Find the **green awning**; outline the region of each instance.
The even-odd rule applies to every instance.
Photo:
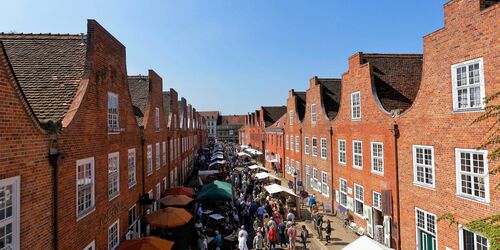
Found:
[[[197,201],[214,200],[219,200],[228,201],[232,200],[232,185],[229,183],[217,180],[212,183],[204,185],[203,187],[197,195]]]

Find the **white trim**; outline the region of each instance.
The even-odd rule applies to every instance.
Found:
[[[299,136],[295,136],[295,151],[298,152],[299,152],[300,148]]]
[[[383,142],[371,142],[371,148],[370,146],[371,152],[371,172],[375,174],[382,175],[383,177],[384,173],[385,166],[384,155],[384,146]],[[376,170],[374,169],[374,165],[375,159],[373,147],[375,145],[381,145],[382,156],[381,158],[382,164],[381,169],[382,167],[382,171]],[[381,157],[376,157],[379,158]]]
[[[76,212],[77,222],[85,217],[95,211],[95,162],[94,157],[91,157],[82,159],[76,161],[76,169],[75,167],[76,175],[76,183],[75,181],[76,189],[75,191],[76,197],[75,196],[76,201]],[[86,165],[84,164],[90,164],[91,166],[91,179],[92,183],[91,188],[91,202],[90,207],[86,209],[88,210],[83,211],[79,215],[78,204],[78,166],[82,165]]]
[[[338,139],[338,156],[337,154],[338,159],[338,163],[341,165],[347,165],[347,147],[346,140],[344,139]],[[341,161],[340,153],[341,154],[343,152],[344,154],[344,162]],[[341,142],[345,143],[344,144],[344,150],[342,151],[340,148]]]
[[[455,148],[456,168],[456,195],[463,198],[477,202],[485,204],[490,204],[489,188],[490,190],[489,183],[489,179],[488,156],[488,150],[480,150],[459,148]],[[470,173],[467,175],[481,177],[484,179],[484,186],[485,198],[478,197],[470,194],[462,193],[461,188],[461,161],[460,154],[461,152],[468,153],[474,153],[483,155],[484,165],[484,173],[482,176],[479,174]],[[471,184],[471,187],[474,188],[474,184]],[[471,168],[473,167],[471,164]]]
[[[310,108],[311,114],[311,122],[312,124],[316,124],[317,120],[317,111],[316,104],[311,104]],[[313,106],[314,108],[314,113],[313,110]]]
[[[160,124],[160,111],[158,107],[155,107],[155,132],[159,132],[161,127]]]
[[[119,112],[120,108],[119,101],[119,95],[116,93],[109,91],[108,90],[107,101],[107,121],[108,133],[112,134],[119,133],[120,133],[120,119]],[[113,117],[113,120],[116,119],[116,126],[118,127],[114,128],[110,127],[110,120],[109,115],[110,115],[109,111],[110,107],[110,97],[112,98],[116,98],[116,117],[117,118]]]
[[[348,184],[347,180],[343,178],[339,178],[339,204],[343,206],[344,208],[349,209],[348,207],[348,203],[347,199],[348,195]],[[346,204],[342,204],[341,194],[345,194],[346,198],[345,203],[346,201]],[[345,185],[346,189],[345,192],[342,191],[342,181],[346,182],[345,183]]]
[[[381,211],[382,209],[382,197],[381,193],[373,190],[372,193],[372,207],[377,210]],[[379,203],[378,205],[380,206],[375,206],[374,200],[376,199],[374,198],[377,193],[378,199]]]
[[[12,223],[12,241],[10,246],[13,249],[20,249],[20,242],[21,236],[20,231],[21,209],[21,176],[16,176],[0,180],[0,187],[8,186],[11,185],[13,190],[11,194],[12,204],[12,216],[6,218],[6,214],[4,219],[0,221],[0,226],[5,226]],[[5,204],[4,205],[4,209],[6,209]],[[5,245],[6,247],[10,245]]]
[[[91,243],[86,246],[83,250],[96,250],[95,245],[95,241],[94,239]]]
[[[120,243],[120,231],[119,220],[118,218],[115,222],[108,227],[108,233],[107,231],[108,237],[107,235],[108,243],[108,250],[113,250],[117,249]],[[117,245],[110,248],[110,237],[109,232],[111,228],[115,226],[116,224],[117,230]]]
[[[435,187],[436,182],[435,169],[435,160],[434,147],[432,146],[416,145],[412,145],[413,159],[413,183],[418,186],[430,189],[434,189]],[[429,184],[422,182],[417,181],[416,151],[417,148],[428,149],[432,150],[431,151],[432,163],[431,161],[432,175],[432,184]]]
[[[436,245],[436,249],[439,249],[438,244],[438,234],[437,219],[438,217],[434,214],[426,211],[417,207],[415,207],[415,212],[414,214],[415,220],[416,246],[418,250],[419,248],[419,237],[418,233],[419,229],[425,232],[434,236],[435,237]],[[433,233],[427,230],[427,215],[435,216],[434,217],[434,226],[435,233]],[[424,213],[425,218],[424,219],[424,227],[426,228],[422,228],[418,227],[418,219],[417,212],[418,210]]]
[[[364,218],[364,187],[361,185],[354,183],[354,192],[353,199],[354,197],[353,208],[354,214],[355,214],[361,218]],[[359,215],[356,211],[356,201],[361,202],[363,205],[362,213],[360,214]],[[363,200],[358,199],[356,195],[358,194],[356,187],[360,187],[362,190],[362,192]]]
[[[130,148],[132,149],[128,149],[127,160],[127,177],[128,187],[129,189],[133,187],[137,184],[137,163],[136,152],[135,148]],[[130,181],[130,161],[129,163],[130,159],[129,160],[131,154],[133,154],[134,161],[134,165],[133,180],[135,181],[131,182]]]
[[[361,96],[360,91],[357,91],[350,94],[351,108],[351,120],[356,121],[362,120],[361,119],[362,115],[361,108]],[[354,95],[358,95],[359,104],[358,104],[355,106],[353,102],[353,97]],[[353,111],[355,107],[358,107],[359,105],[359,117],[355,117]]]
[[[108,196],[108,200],[110,201],[119,196],[120,194],[120,159],[119,152],[108,153]],[[116,158],[117,160],[116,164],[117,164],[116,168],[117,168],[116,176],[117,180],[117,189],[116,193],[111,194],[111,197],[110,194],[109,184],[110,182],[111,172],[109,171],[110,166],[109,161],[111,158]]]
[[[353,140],[352,143],[352,165],[354,169],[362,170],[363,168],[363,148],[362,141],[358,140]],[[355,143],[360,143],[361,147],[361,152],[359,153],[355,153]],[[355,156],[361,156],[361,166],[356,166]]]
[[[317,157],[318,142],[317,137],[312,137],[311,141],[311,145],[312,151],[311,150],[312,156]],[[314,146],[314,141],[316,141],[316,146]],[[316,150],[316,154],[315,152]]]
[[[147,176],[148,176],[152,175],[153,171],[153,153],[152,144],[148,144],[150,145],[147,145],[147,170]]]
[[[327,158],[328,150],[327,143],[327,139],[325,138],[320,138],[320,155],[321,159],[326,160]],[[323,158],[323,149],[325,150],[325,155]],[[325,143],[325,147],[323,148],[323,140]]]
[[[485,101],[484,103],[485,92],[484,67],[482,56],[478,58],[459,63],[451,65],[450,68],[451,72],[452,84],[452,96],[453,112],[456,113],[471,112],[484,111],[485,107]],[[456,69],[460,67],[466,67],[465,79],[467,83],[466,84],[468,87],[469,83],[469,71],[467,67],[472,64],[476,64],[477,62],[479,65],[479,83],[478,83],[480,90],[480,99],[481,103],[479,107],[458,108],[458,90],[456,73]],[[470,92],[467,92],[468,98],[467,100],[470,101]],[[464,87],[468,89],[470,88]]]
[[[307,155],[309,155],[310,150],[309,137],[305,136],[304,139],[304,153]]]
[[[161,147],[159,142],[158,142],[156,143],[155,144],[155,157],[154,157],[156,162],[155,166],[156,170],[159,170],[161,167]]]
[[[459,236],[459,250],[464,250],[463,239],[463,230],[466,230],[474,234],[474,249],[476,249],[477,244],[477,240],[476,236],[479,236],[485,238],[487,241],[487,249],[490,249],[490,241],[488,238],[481,234],[474,231],[470,230],[463,226],[464,225],[459,224],[458,226]]]

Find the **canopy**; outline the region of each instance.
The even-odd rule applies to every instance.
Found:
[[[219,164],[226,164],[226,161],[224,160],[217,160],[219,161],[215,161],[209,164],[209,166],[213,166]]]
[[[264,188],[271,194],[283,192],[285,192],[291,195],[296,196],[298,196],[293,192],[294,191],[290,189],[277,184],[273,184],[271,185],[265,186]]]
[[[277,163],[278,161],[276,158],[274,159],[268,160],[268,162],[273,163]]]
[[[252,154],[256,155],[260,155],[263,153],[255,149],[249,148],[247,148],[244,150]]]
[[[216,200],[231,201],[232,199],[232,185],[229,183],[217,180],[212,183],[203,186],[203,187],[198,194],[197,200],[199,201],[212,200]]]
[[[248,148],[250,146],[246,145],[240,145],[241,148]]]
[[[161,239],[157,237],[143,237],[145,238],[140,238],[129,240],[124,241],[119,244],[118,250],[169,250],[173,248],[174,242],[166,240]]]
[[[145,216],[144,217],[145,222],[152,226],[156,227],[167,228],[172,228],[184,225],[188,223],[193,217],[188,211],[182,208],[167,207],[167,208],[162,209],[152,213]]]
[[[392,248],[389,248],[370,238],[366,236],[362,236],[357,239],[342,249],[345,250],[356,250],[361,249],[380,250],[389,250]]]
[[[219,220],[224,218],[225,217],[219,214],[212,214],[208,217],[210,217],[216,220]]]
[[[218,170],[199,170],[198,175],[199,176],[204,176],[216,174],[221,172]]]
[[[238,152],[237,155],[241,157],[243,156],[250,157],[251,157],[251,155],[247,153],[243,152]]]
[[[255,173],[256,178],[260,180],[260,179],[264,179],[270,177],[270,178],[279,179],[279,178],[273,175],[269,174],[265,172],[261,172],[256,174]]]
[[[193,196],[194,194],[194,192],[192,188],[186,187],[177,187],[173,188],[170,188],[165,191],[165,195],[182,195]]]
[[[269,170],[261,166],[257,165],[252,165],[248,167],[249,169],[253,170],[258,169],[266,171],[267,171]]]
[[[167,195],[167,196],[161,199],[160,198],[160,203],[166,206],[183,206],[188,205],[191,201],[192,203],[193,199],[185,195]]]

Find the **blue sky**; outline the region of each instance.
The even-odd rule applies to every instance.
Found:
[[[167,1],[156,0],[140,1],[117,0],[109,1],[97,0],[75,1],[27,1],[18,0],[3,2],[0,18],[0,31],[30,32],[75,33],[86,32],[86,19],[95,19],[127,47],[128,74],[147,74],[147,69],[153,69],[163,77],[165,89],[174,88],[199,110],[220,110],[225,114],[245,114],[262,106],[284,105],[289,89],[306,90],[310,77],[340,77],[347,69],[347,58],[358,51],[384,53],[422,53],[422,36],[443,27],[443,13],[442,6],[447,0],[378,1],[356,1],[334,0],[329,1],[281,0],[252,0],[248,1],[218,0],[193,1],[189,0]]]

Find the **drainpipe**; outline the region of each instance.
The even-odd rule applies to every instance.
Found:
[[[303,149],[302,151],[303,145],[302,132],[302,128],[303,127],[299,128],[299,152],[301,152],[300,156],[300,160],[301,164],[300,168],[302,168],[303,164],[304,164],[303,159]],[[300,171],[299,169],[300,175],[298,177],[302,182],[302,179],[303,171]],[[304,183],[302,183],[302,187],[304,187]],[[297,173],[297,168],[296,171]]]
[[[49,162],[52,167],[52,191],[53,195],[52,196],[53,200],[52,209],[53,217],[52,219],[53,249],[56,250],[58,249],[58,191],[58,161],[60,158],[60,154],[57,147],[53,147],[52,144],[49,149]],[[51,139],[49,139],[52,143],[57,144],[57,140],[56,135],[49,135]]]
[[[335,196],[334,180],[334,176],[333,157],[333,128],[331,127],[329,128],[330,140],[330,164],[331,182],[331,188],[333,188],[332,199],[332,213],[335,214],[335,205],[334,207]]]
[[[395,181],[396,179],[396,194],[397,216],[398,220],[397,229],[398,234],[397,241],[398,248],[401,249],[401,237],[400,226],[401,228],[400,221],[400,200],[399,179],[399,169],[398,148],[398,139],[400,135],[398,125],[397,123],[393,123],[393,127],[391,130],[394,136],[395,154],[395,172],[396,176]]]

